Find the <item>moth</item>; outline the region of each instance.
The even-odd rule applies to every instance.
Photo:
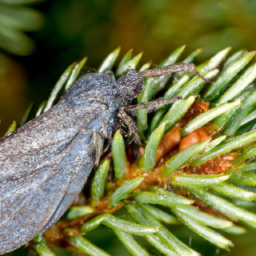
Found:
[[[137,105],[130,105],[132,100],[140,94],[143,88],[143,77],[161,76],[184,70],[198,75],[204,79],[201,75],[196,72],[194,64],[186,64],[180,63],[172,66],[140,72],[129,70],[122,77],[117,80],[111,71],[104,73],[91,73],[81,76],[69,91],[52,108],[19,128],[15,131],[0,139],[0,255],[9,252],[25,244],[35,236],[51,227],[65,212],[82,189],[93,168],[97,165],[103,150],[104,142],[111,139],[114,132],[121,122],[126,124],[136,140],[139,141],[131,117],[127,114],[142,108],[147,108],[151,109],[164,104],[170,104],[174,99],[152,101],[147,104]]]

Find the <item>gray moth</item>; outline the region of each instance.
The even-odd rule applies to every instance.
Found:
[[[197,74],[194,65],[182,63],[160,69],[154,69],[139,73],[134,70],[127,70],[124,76],[117,80],[111,71],[104,73],[90,73],[82,76],[52,108],[19,128],[15,131],[0,139],[0,255],[9,252],[29,242],[33,237],[51,227],[65,212],[82,189],[90,173],[98,161],[103,149],[104,141],[111,139],[115,130],[120,124],[121,118],[138,141],[139,139],[134,130],[132,119],[124,111],[132,111],[142,108],[154,108],[160,105],[169,104],[177,99],[159,100],[146,104],[130,106],[132,100],[140,94],[143,88],[143,77],[150,77],[164,75],[183,70]]]

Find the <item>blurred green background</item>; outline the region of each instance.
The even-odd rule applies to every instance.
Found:
[[[0,134],[2,135],[12,120],[20,121],[22,114],[32,101],[36,105],[48,96],[54,84],[65,68],[71,63],[85,56],[89,56],[88,66],[96,68],[105,56],[112,50],[118,46],[122,46],[122,54],[133,47],[135,53],[144,52],[143,61],[151,60],[154,65],[164,58],[173,50],[183,44],[187,44],[187,53],[199,47],[204,47],[204,52],[200,55],[201,60],[207,58],[226,46],[231,46],[235,49],[245,48],[249,50],[255,49],[256,29],[256,0],[183,0],[179,1],[171,0],[71,0],[0,0],[0,117],[1,121]]]
[[[107,54],[115,48],[121,46],[123,54],[132,47],[135,53],[144,52],[142,63],[151,60],[154,65],[166,57],[174,48],[187,44],[187,53],[199,47],[205,48],[198,61],[204,60],[223,48],[230,46],[235,50],[241,49],[256,50],[256,0],[250,0],[142,0],[34,0],[0,0],[0,135],[3,135],[7,128],[13,120],[20,121],[24,112],[32,101],[36,106],[42,101],[47,98],[56,81],[64,70],[69,64],[86,56],[89,58],[87,65],[95,69]],[[249,236],[233,238],[236,244],[235,249],[229,254],[224,254],[208,244],[203,243],[205,255],[235,255],[256,256],[256,240],[255,233],[249,232]],[[197,244],[199,238],[194,239]]]

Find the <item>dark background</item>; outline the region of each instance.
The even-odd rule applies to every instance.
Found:
[[[96,68],[107,54],[119,45],[122,49],[121,55],[133,47],[135,54],[144,51],[142,62],[151,61],[155,65],[177,47],[186,44],[188,53],[199,47],[204,47],[204,52],[199,56],[199,61],[204,60],[227,46],[232,46],[234,50],[243,49],[256,50],[256,0],[250,0],[127,0],[47,0],[27,5],[27,7],[39,11],[43,17],[43,22],[37,20],[39,25],[37,29],[26,29],[35,31],[26,33],[34,42],[34,46],[24,42],[25,48],[17,54],[14,50],[3,47],[0,51],[0,135],[3,135],[10,124],[13,120],[20,121],[24,112],[31,102],[37,106],[41,101],[47,99],[51,90],[61,74],[69,64],[86,56],[89,58],[87,63],[89,67]],[[251,232],[249,236],[232,237],[237,247],[229,255],[256,255],[255,234]],[[207,243],[205,247],[205,253],[209,248],[209,255],[224,255]],[[14,42],[18,46],[21,42]]]
[[[28,56],[20,56],[4,49],[0,50],[0,135],[4,133],[12,120],[20,121],[22,114],[32,101],[35,105],[47,98],[53,86],[65,68],[71,63],[85,56],[90,57],[86,65],[96,68],[107,54],[118,46],[122,46],[122,55],[132,47],[135,54],[144,51],[142,62],[151,60],[155,65],[177,47],[187,44],[187,53],[199,47],[204,47],[204,51],[198,59],[202,60],[214,54],[219,50],[228,46],[232,46],[234,50],[244,48],[251,50],[255,49],[256,29],[256,0],[183,0],[179,1],[173,0],[88,0],[46,0],[27,6],[41,12],[45,20],[37,31],[26,33],[29,37],[33,39],[35,44],[34,51],[29,48],[18,54]]]

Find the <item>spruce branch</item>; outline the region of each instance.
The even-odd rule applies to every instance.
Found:
[[[254,57],[256,52],[239,51],[228,57],[232,48],[228,47],[197,67],[198,72],[214,82],[208,86],[201,78],[185,72],[168,76],[145,79],[145,84],[142,94],[137,98],[138,103],[146,103],[160,94],[166,99],[181,95],[182,99],[178,100],[168,107],[164,106],[149,115],[148,110],[140,109],[136,116],[141,138],[145,145],[139,148],[140,154],[139,162],[135,160],[134,150],[119,130],[114,135],[111,149],[101,161],[85,191],[55,226],[59,236],[53,236],[51,229],[33,239],[29,247],[34,249],[41,256],[55,255],[51,246],[63,247],[67,251],[94,256],[110,254],[91,242],[87,235],[93,230],[98,230],[100,225],[104,225],[111,229],[130,254],[135,256],[150,255],[150,250],[154,248],[163,255],[194,256],[201,255],[173,235],[169,225],[185,225],[204,239],[218,247],[228,251],[234,244],[225,237],[224,233],[240,235],[247,231],[239,224],[256,228],[256,214],[237,205],[236,200],[247,202],[255,201],[256,195],[251,188],[256,186],[255,164],[256,148],[255,82],[256,74]],[[48,100],[40,106],[37,115],[51,108],[62,93],[72,86],[86,63],[85,57],[82,61],[70,65],[55,86]],[[131,50],[126,53],[121,61],[117,63],[121,48],[117,48],[107,56],[98,68],[98,72],[106,72],[116,66],[116,77],[121,77],[128,68],[138,68],[142,53],[133,57]],[[174,51],[159,67],[176,63],[186,48],[182,46]],[[187,63],[193,62],[203,49],[198,49],[183,60]],[[139,70],[147,70],[151,65],[147,63]],[[24,121],[28,120],[31,107],[24,116]],[[7,132],[13,131],[17,126],[14,122]],[[122,208],[122,216],[117,215]],[[139,240],[134,235],[142,236]],[[142,243],[143,239],[149,244]]]

